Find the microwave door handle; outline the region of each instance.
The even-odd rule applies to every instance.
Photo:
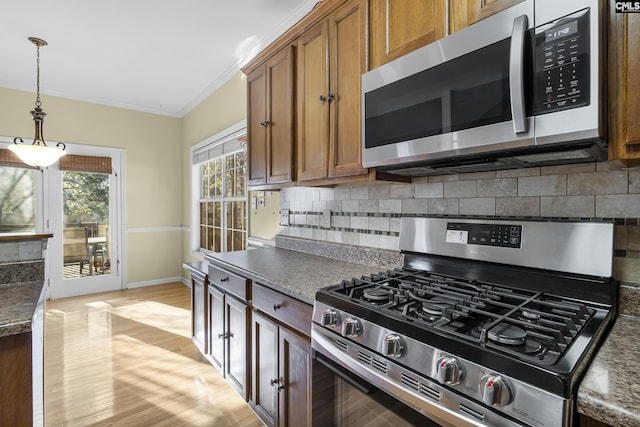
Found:
[[[526,32],[528,24],[528,19],[526,15],[521,15],[514,20],[510,45],[509,72],[509,82],[510,98],[514,129],[515,134],[527,132],[527,124],[525,112],[524,97],[524,45]]]

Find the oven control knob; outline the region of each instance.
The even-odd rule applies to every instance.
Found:
[[[330,327],[337,326],[339,319],[338,312],[337,314],[336,310],[330,309],[328,309],[322,312],[321,323],[322,326],[328,326]]]
[[[400,357],[405,349],[404,344],[400,336],[396,334],[389,334],[384,337],[382,353],[386,356],[396,357]]]
[[[458,360],[452,357],[443,357],[438,360],[437,370],[436,368],[438,381],[441,383],[445,383],[450,385],[454,385],[459,383],[462,379],[464,375],[464,372],[461,365]]]
[[[342,326],[341,334],[345,337],[349,337],[354,338],[359,336],[362,332],[361,328],[360,323],[357,319],[352,318],[348,318],[343,321]]]
[[[502,377],[498,375],[487,375],[483,377],[482,376],[480,384],[483,402],[488,405],[501,407],[510,403],[512,399],[512,394],[510,388]]]

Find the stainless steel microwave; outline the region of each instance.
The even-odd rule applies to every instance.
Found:
[[[362,165],[409,175],[426,175],[449,170],[457,172],[600,160],[606,159],[606,144],[604,140],[604,97],[603,4],[597,0],[527,0],[362,75]]]

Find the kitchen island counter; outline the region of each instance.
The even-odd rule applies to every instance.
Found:
[[[43,281],[33,281],[35,282],[13,283],[0,285],[0,337],[2,337],[24,333],[31,332],[34,312],[43,288]]]
[[[613,426],[640,426],[640,385],[638,381],[640,374],[640,365],[637,360],[640,353],[640,318],[624,315],[619,315],[609,335],[595,356],[578,390],[578,412],[597,420]]]
[[[332,258],[280,248],[262,248],[244,251],[208,254],[207,259],[217,265],[250,279],[254,282],[262,284],[306,303],[313,304],[316,289],[332,285],[339,284],[342,280],[377,273],[392,267],[382,265],[377,267],[343,261]]]

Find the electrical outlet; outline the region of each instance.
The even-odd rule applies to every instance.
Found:
[[[281,209],[280,212],[280,225],[283,226],[288,226],[289,224],[290,218],[289,209]]]
[[[258,207],[260,208],[265,206],[265,198],[263,197],[259,197],[258,200]]]
[[[321,228],[330,229],[331,227],[331,210],[327,209],[325,210],[324,210],[322,215],[320,219],[320,224]]]

